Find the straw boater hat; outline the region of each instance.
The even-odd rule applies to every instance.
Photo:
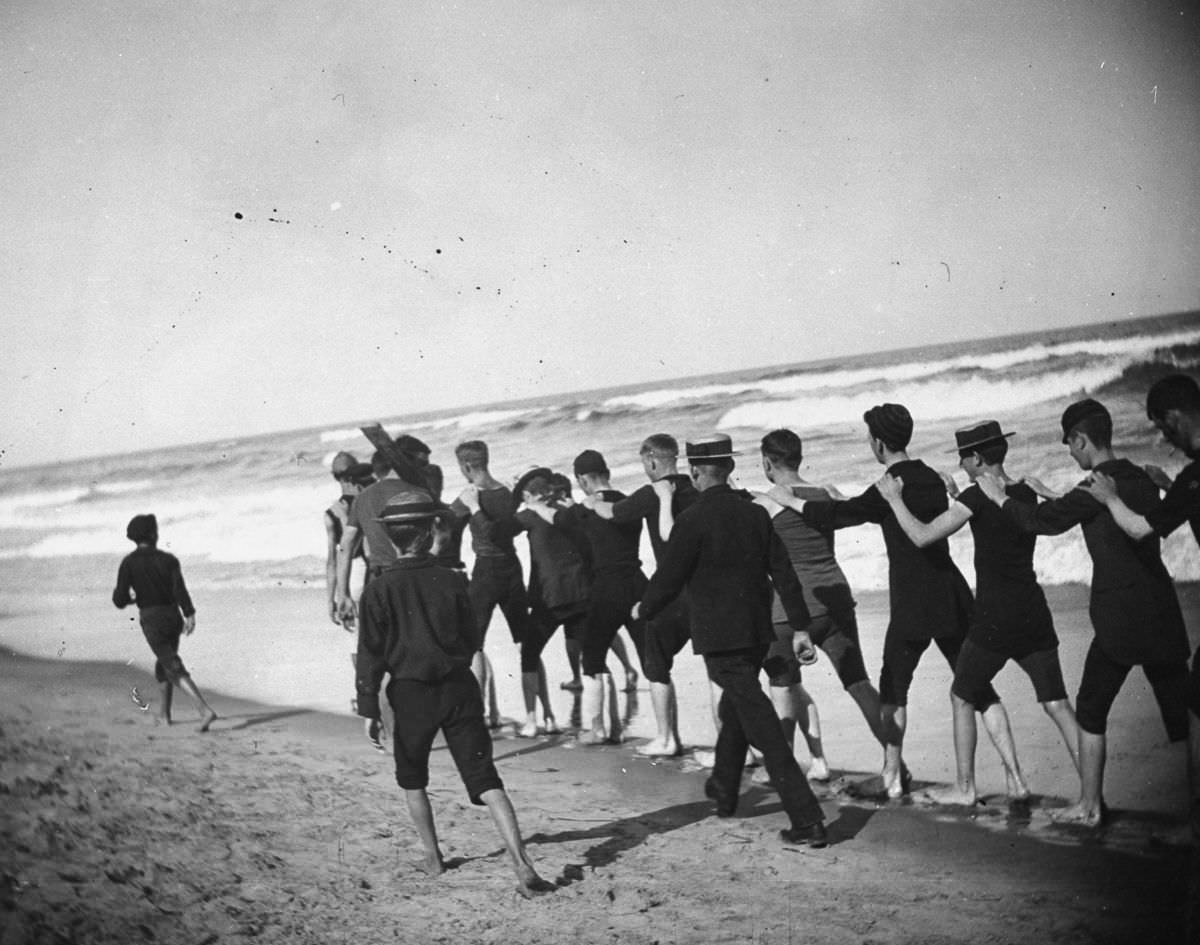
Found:
[[[959,429],[955,431],[956,448],[947,452],[960,452],[976,448],[995,441],[1005,439],[1015,434],[1011,432],[1003,433],[999,423],[993,420],[989,420],[972,426]]]
[[[688,441],[685,446],[686,458],[689,463],[702,463],[709,460],[731,458],[737,455],[741,455],[741,451],[733,450],[730,436],[723,434],[715,434],[709,437],[695,441]]]
[[[445,507],[435,502],[429,494],[421,490],[414,489],[400,492],[391,497],[375,520],[382,523],[398,523],[427,521],[437,518],[446,511]]]

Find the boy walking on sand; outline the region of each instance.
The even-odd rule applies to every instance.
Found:
[[[195,627],[195,610],[183,579],[180,564],[176,557],[157,548],[158,532],[156,517],[152,514],[133,516],[127,527],[127,537],[137,545],[137,549],[122,560],[112,598],[114,605],[122,609],[133,603],[137,603],[142,631],[156,657],[155,676],[160,685],[161,699],[159,717],[163,723],[170,725],[173,690],[177,685],[194,700],[201,717],[200,733],[207,731],[218,715],[205,700],[188,673],[178,653],[180,635],[191,635]]]
[[[379,693],[385,672],[391,676],[386,695],[395,715],[393,738],[396,779],[403,792],[425,855],[419,867],[434,876],[446,871],[426,790],[429,778],[428,763],[433,740],[441,732],[473,804],[487,806],[516,872],[519,893],[527,898],[554,888],[537,874],[521,840],[516,815],[493,762],[491,738],[484,721],[481,690],[469,667],[480,643],[463,573],[438,565],[431,553],[435,518],[444,511],[429,494],[410,488],[391,497],[379,516],[396,551],[397,559],[367,586],[360,601],[356,683],[358,714],[366,719],[366,736],[377,743],[381,729]]]

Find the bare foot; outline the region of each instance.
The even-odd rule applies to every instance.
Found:
[[[807,778],[812,781],[821,782],[828,782],[831,777],[829,766],[824,758],[814,758],[809,768],[805,773]]]
[[[974,790],[964,790],[956,786],[946,788],[924,790],[917,796],[922,802],[939,805],[973,807],[982,803]]]
[[[673,737],[667,738],[656,737],[649,742],[636,748],[637,754],[649,757],[672,757],[680,754],[679,745]]]
[[[907,786],[904,779],[899,771],[890,772],[886,770],[880,774],[886,796],[890,799],[901,799],[907,792]]]
[[[1050,817],[1052,823],[1069,826],[1078,826],[1090,828],[1100,827],[1102,820],[1101,811],[1097,808],[1086,806],[1081,802],[1066,808],[1051,812]]]
[[[607,736],[602,732],[598,732],[588,729],[578,732],[577,739],[578,744],[585,746],[593,746],[606,744],[609,740]]]
[[[437,876],[443,874],[446,870],[446,865],[440,852],[426,854],[419,860],[414,863],[415,868],[429,876]]]
[[[218,717],[217,713],[210,708],[204,715],[202,721],[197,730],[202,733],[209,731],[211,725]]]
[[[559,734],[561,731],[555,718],[549,714],[544,717],[544,732],[548,735]]]
[[[1009,801],[1014,802],[1024,802],[1029,800],[1030,794],[1028,787],[1021,778],[1015,776],[1010,773],[1006,772],[1007,794]]]
[[[517,876],[518,880],[517,891],[523,898],[530,899],[552,892],[555,888],[553,884],[541,878],[531,865],[522,865],[517,868]]]

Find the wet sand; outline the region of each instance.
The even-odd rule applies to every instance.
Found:
[[[470,806],[444,749],[434,752],[431,796],[451,871],[434,879],[417,870],[419,849],[386,757],[373,750],[353,717],[289,705],[263,705],[221,694],[218,680],[204,677],[203,636],[185,640],[183,654],[222,717],[207,735],[195,733],[186,699],[177,701],[174,727],[153,725],[154,680],[139,666],[0,655],[0,850],[0,945],[30,942],[395,942],[848,943],[1167,942],[1180,940],[1188,853],[1183,746],[1168,746],[1143,677],[1134,675],[1113,711],[1107,793],[1114,817],[1101,831],[1082,832],[1050,825],[1048,811],[1071,800],[1075,788],[1065,753],[1018,671],[1006,669],[999,680],[1035,799],[1029,812],[1009,810],[993,751],[981,740],[979,781],[988,803],[972,811],[889,801],[868,795],[878,758],[848,698],[816,668],[805,675],[821,706],[835,779],[819,791],[834,843],[818,851],[785,846],[776,835],[787,822],[774,795],[747,780],[738,818],[718,821],[703,794],[704,772],[691,756],[652,762],[633,752],[645,721],[626,745],[583,749],[568,735],[519,740],[508,725],[495,739],[496,756],[536,865],[557,891],[532,903],[521,899],[486,811]],[[945,670],[930,658],[918,675],[907,755],[919,787],[946,784],[953,769]],[[1070,691],[1076,687],[1086,642],[1086,590],[1065,588],[1052,591]],[[705,743],[705,701],[699,684],[683,703],[692,720],[688,743]],[[1181,593],[1191,628],[1200,627],[1200,591],[1185,585]],[[507,689],[506,644],[492,639],[503,693]],[[863,600],[863,624],[871,627],[882,613],[878,600]],[[649,699],[645,689],[633,696],[635,718],[646,719]],[[555,689],[562,716],[570,715],[570,696]],[[221,610],[210,600],[200,610],[214,621]],[[868,665],[877,672],[878,652],[868,642]]]

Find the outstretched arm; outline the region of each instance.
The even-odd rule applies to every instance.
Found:
[[[885,472],[875,486],[891,507],[898,522],[909,539],[918,547],[925,547],[946,538],[961,528],[972,516],[971,509],[959,502],[952,502],[946,510],[929,522],[922,522],[913,515],[904,502],[902,495],[903,484],[897,477]]]

